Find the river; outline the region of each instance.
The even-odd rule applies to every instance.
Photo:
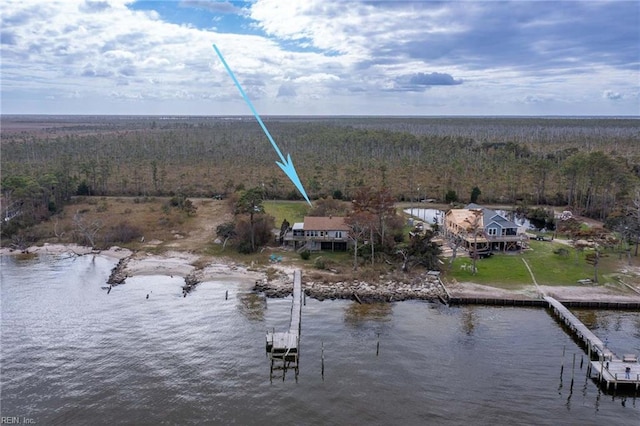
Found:
[[[265,330],[285,330],[288,326],[291,298],[267,299],[251,292],[251,282],[204,282],[184,299],[181,292],[182,279],[162,276],[134,277],[107,293],[104,284],[115,261],[98,256],[75,257],[43,256],[30,260],[1,256],[1,414],[45,425],[198,425],[202,424],[393,425],[481,425],[640,424],[640,398],[602,393],[579,366],[584,353],[543,308],[453,307],[419,301],[364,305],[344,300],[322,302],[308,298],[302,312],[301,362],[298,377],[290,370],[285,377],[270,377],[269,362],[265,354]],[[577,313],[617,353],[640,353],[640,312],[582,311]],[[573,354],[577,361],[572,370]]]

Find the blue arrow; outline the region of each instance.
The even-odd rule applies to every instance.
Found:
[[[287,154],[287,160],[283,155],[269,132],[246,94],[230,68],[223,57],[222,54],[214,43],[213,47],[225,68],[237,87],[245,101],[248,105],[279,157],[281,161],[276,163],[285,173],[304,197],[307,202],[311,205],[311,203],[299,178],[289,154]]]

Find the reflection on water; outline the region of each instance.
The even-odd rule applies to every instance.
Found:
[[[270,366],[265,354],[265,330],[288,328],[292,299],[265,299],[251,292],[253,282],[205,281],[184,299],[181,293],[181,279],[165,277],[137,277],[107,293],[102,288],[115,261],[85,256],[78,258],[19,261],[3,257],[0,270],[2,322],[0,372],[2,416],[27,416],[42,424],[64,425],[163,424],[195,425],[202,424],[443,424],[592,424],[627,425],[640,423],[640,399],[603,395],[578,366],[574,367],[577,386],[570,388],[571,358],[585,354],[545,310],[491,307],[453,307],[417,301],[362,305],[346,300],[320,302],[309,298],[302,311],[301,360],[298,380],[270,380]],[[600,338],[609,338],[610,346],[616,353],[632,353],[640,344],[640,314],[635,312],[596,311],[592,318]],[[564,364],[564,387],[558,388],[558,372]]]
[[[237,294],[238,305],[238,311],[246,318],[251,321],[263,321],[267,307],[267,302],[264,295],[251,292],[247,293],[241,293]]]
[[[475,316],[475,308],[471,306],[467,306],[463,308],[461,315],[462,327],[466,335],[469,336],[474,333],[476,319]]]
[[[579,320],[594,332],[594,334],[606,343],[613,352],[620,354],[628,353],[640,355],[640,316],[638,312],[626,311],[614,311],[610,310],[604,311],[582,309],[571,310]]]
[[[368,322],[380,323],[390,321],[393,310],[393,305],[389,303],[376,302],[376,303],[361,304],[353,302],[346,307],[344,311],[344,321],[347,326],[357,328]]]

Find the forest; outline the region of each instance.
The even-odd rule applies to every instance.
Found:
[[[444,202],[466,202],[473,196],[477,202],[510,205],[560,205],[578,214],[604,220],[631,203],[640,182],[640,120],[636,118],[475,117],[319,117],[273,116],[263,120],[285,156],[289,152],[306,191],[312,200],[328,196],[351,201],[360,187],[386,188],[396,201],[434,200]],[[301,199],[300,194],[274,162],[279,158],[253,117],[87,116],[1,116],[1,148],[3,236],[7,236],[20,227],[48,218],[75,195],[225,197],[239,189],[261,187],[268,199]]]

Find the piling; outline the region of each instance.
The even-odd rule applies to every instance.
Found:
[[[321,345],[321,374],[323,381],[324,379],[324,344],[322,340]]]

